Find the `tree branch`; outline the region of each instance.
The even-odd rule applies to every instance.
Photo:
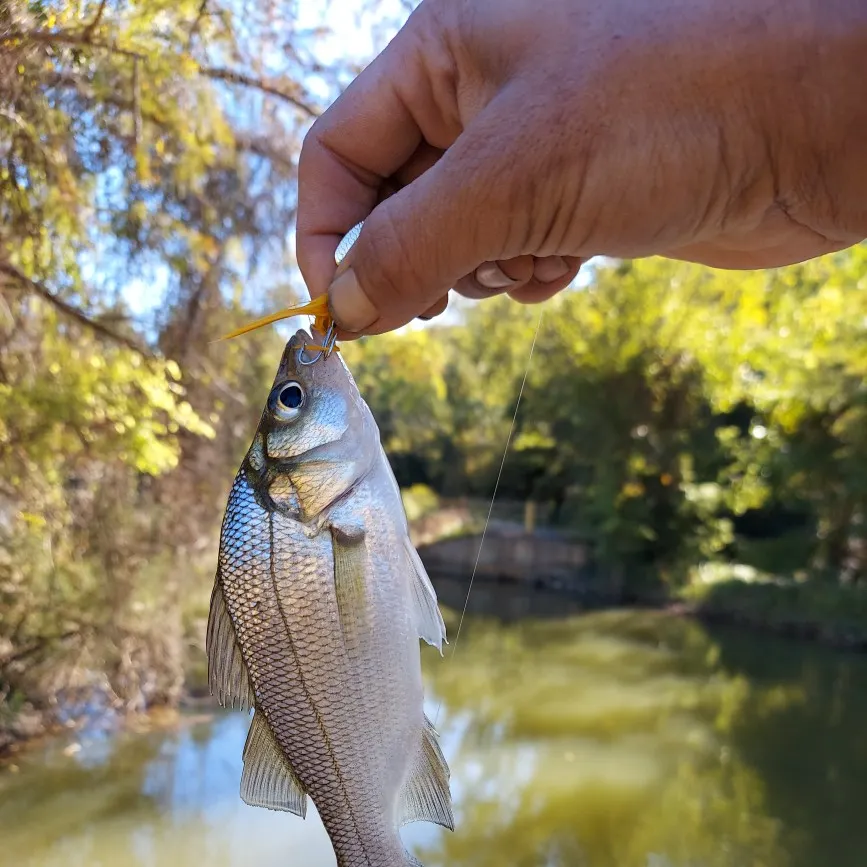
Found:
[[[297,167],[292,159],[276,150],[273,143],[265,139],[239,134],[235,138],[235,146],[239,151],[253,154],[269,161],[273,167],[278,167],[290,175],[295,173]]]
[[[144,357],[149,357],[152,355],[132,339],[116,332],[98,320],[92,318],[83,311],[60,298],[44,285],[30,278],[13,265],[5,262],[0,262],[0,274],[4,274],[10,277],[26,289],[42,298],[63,314],[96,333],[116,343],[123,345]]]
[[[205,14],[209,0],[201,0],[197,15],[190,29],[188,37],[188,44],[191,43],[197,32],[200,24]]]
[[[107,4],[107,0],[101,0],[100,5],[92,22],[85,28],[84,33],[86,38],[90,39],[92,35],[100,23]]]
[[[68,31],[54,32],[42,29],[23,31],[12,31],[0,40],[0,45],[6,46],[9,42],[30,40],[39,43],[90,47],[137,60],[146,61],[146,56],[140,52],[135,51],[92,39],[89,28],[79,31]],[[201,75],[209,78],[252,88],[285,101],[314,118],[321,112],[303,99],[285,90],[278,82],[222,67],[199,66],[198,70]]]
[[[73,31],[64,31],[54,32],[42,29],[25,31],[10,31],[2,40],[3,45],[16,40],[38,42],[36,43],[89,47],[107,51],[113,54],[141,60],[147,59],[143,54],[129,49],[125,49],[109,43],[93,40],[86,29],[79,32]]]
[[[295,173],[296,165],[290,155],[292,149],[288,146],[281,148],[281,142],[239,131],[234,135],[234,145],[241,152],[247,152],[268,160],[289,174]],[[67,72],[46,73],[45,80],[52,86],[68,88],[73,90],[83,99],[95,103],[100,101],[124,111],[134,111],[136,107],[133,101],[114,92],[96,95],[89,82],[74,74]],[[139,109],[138,114],[142,120],[160,129],[174,132],[175,127],[169,120],[154,113]],[[5,114],[0,108],[0,118]]]
[[[320,112],[302,99],[286,91],[277,83],[270,80],[223,68],[201,66],[199,70],[201,74],[207,77],[252,88],[281,99],[293,105],[311,117],[318,117]]]
[[[0,658],[0,670],[6,669],[11,665],[15,663],[19,663],[31,656],[49,648],[52,643],[63,643],[72,638],[81,636],[83,632],[79,629],[67,631],[57,636],[43,637],[16,651],[5,657]]]

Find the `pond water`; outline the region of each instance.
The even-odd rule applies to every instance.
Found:
[[[695,622],[646,611],[578,612],[560,597],[478,584],[453,658],[423,653],[430,715],[435,717],[451,767],[457,829],[454,834],[423,823],[405,827],[404,840],[427,867],[863,867],[867,862],[867,658],[732,630],[711,630]],[[313,808],[306,819],[246,807],[237,796],[247,719],[244,714],[185,714],[180,725],[163,730],[58,740],[16,758],[16,771],[0,771],[0,864],[32,867],[333,867],[336,860]],[[461,609],[465,586],[436,581],[443,606]]]

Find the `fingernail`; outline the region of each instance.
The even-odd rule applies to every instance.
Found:
[[[550,283],[560,279],[568,273],[570,268],[563,258],[558,256],[537,260],[534,264],[534,277],[537,282],[542,283]]]
[[[352,268],[348,268],[333,281],[328,291],[330,311],[337,325],[349,331],[356,332],[363,330],[375,322],[378,317],[378,312],[359,285],[354,272]]]
[[[494,262],[488,262],[481,265],[475,270],[474,275],[477,282],[484,287],[491,289],[501,289],[515,285],[518,281],[514,280],[504,273],[500,267]]]

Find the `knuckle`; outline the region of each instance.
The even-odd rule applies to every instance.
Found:
[[[298,158],[298,166],[297,166],[299,185],[305,183],[321,157],[323,146],[321,140],[322,127],[316,127],[323,120],[321,115],[309,129],[302,142]]]

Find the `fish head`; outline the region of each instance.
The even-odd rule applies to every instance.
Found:
[[[317,349],[323,339],[314,329],[312,336],[300,328],[286,345],[265,408],[260,428],[265,460],[272,462],[303,461],[304,456],[327,445],[337,443],[352,429],[366,430],[369,413],[345,364],[337,351],[327,355]]]

